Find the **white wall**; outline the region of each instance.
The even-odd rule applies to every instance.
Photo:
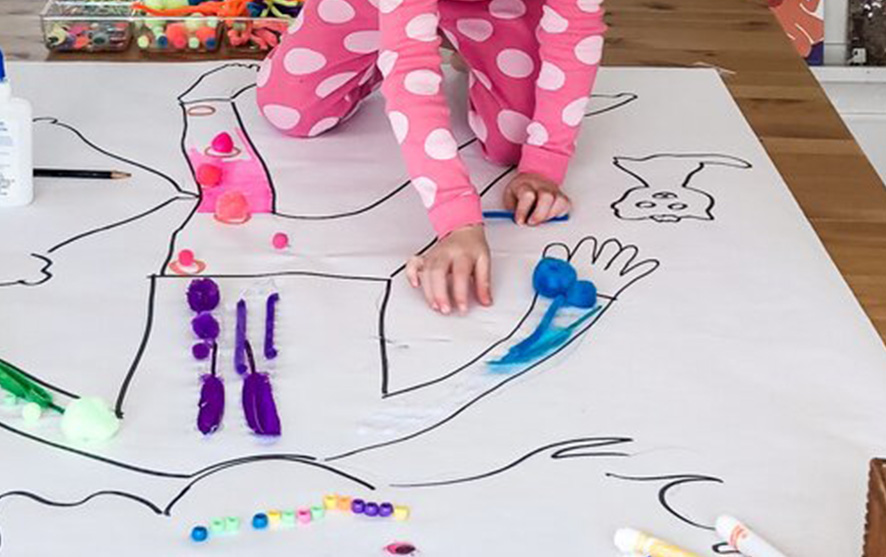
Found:
[[[830,65],[841,65],[845,64],[847,47],[847,30],[848,0],[825,0],[825,50],[824,54],[825,64]]]

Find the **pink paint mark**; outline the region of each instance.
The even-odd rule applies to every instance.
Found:
[[[248,202],[251,213],[270,213],[272,209],[272,193],[270,181],[257,155],[242,130],[238,128],[236,133],[242,148],[242,155],[236,158],[223,158],[205,154],[202,148],[189,147],[188,156],[192,168],[198,168],[203,164],[213,164],[221,167],[223,172],[221,183],[217,186],[202,188],[201,202],[197,210],[200,213],[214,213],[218,198],[225,193],[231,191],[240,191]]]

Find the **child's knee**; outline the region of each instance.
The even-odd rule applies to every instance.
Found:
[[[492,163],[503,166],[515,165],[518,164],[521,156],[521,145],[516,144],[501,138],[489,137],[486,143],[482,143],[482,150],[485,158]]]

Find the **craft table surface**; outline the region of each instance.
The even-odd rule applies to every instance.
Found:
[[[802,59],[798,56],[763,0],[606,0],[609,28],[604,64],[614,66],[691,66],[699,64],[715,65],[735,73],[725,76],[727,86],[865,310],[882,337],[886,339],[886,190],[862,151]],[[100,59],[94,55],[49,55],[42,45],[38,16],[43,3],[38,0],[1,0],[0,5],[0,42],[10,59],[51,60]],[[138,52],[100,57],[109,60],[136,60]],[[187,59],[208,59],[191,55]]]

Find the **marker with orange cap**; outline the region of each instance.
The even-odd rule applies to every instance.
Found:
[[[717,518],[715,525],[718,535],[730,545],[737,550],[748,557],[785,557],[784,554],[776,549],[733,517],[724,515]]]

